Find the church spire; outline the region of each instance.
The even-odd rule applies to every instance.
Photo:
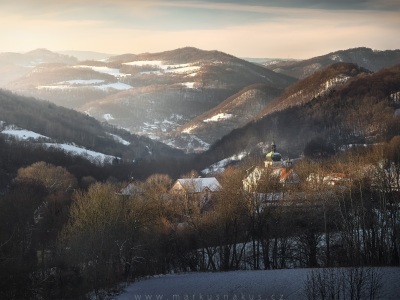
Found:
[[[274,141],[271,144],[271,151],[267,154],[266,155],[265,166],[274,166],[274,167],[282,164],[282,159],[281,154],[276,151],[276,145]]]
[[[276,152],[276,145],[274,141],[272,141],[271,146],[271,152]]]

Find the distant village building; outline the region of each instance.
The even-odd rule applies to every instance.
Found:
[[[214,177],[210,177],[208,178],[193,178],[177,179],[169,191],[173,193],[198,194],[207,193],[212,193],[219,192],[222,188],[218,180]]]
[[[169,193],[182,195],[190,200],[197,200],[202,211],[208,210],[210,206],[213,195],[221,191],[222,187],[218,181],[215,177],[211,177],[207,178],[193,178],[177,179],[171,188]]]
[[[127,184],[116,193],[117,195],[124,196],[130,196],[143,194],[144,192],[142,188],[137,186],[133,181],[131,181]]]
[[[347,185],[351,182],[350,178],[343,173],[333,173],[323,174],[325,175],[315,173],[311,173],[307,178],[306,180],[308,184],[312,187],[316,188],[322,184],[324,185],[335,186],[342,186]]]

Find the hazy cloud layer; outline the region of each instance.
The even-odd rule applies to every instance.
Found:
[[[197,1],[87,0],[70,0],[61,2],[50,0],[14,0],[0,3],[0,31],[2,39],[0,51],[27,51],[40,47],[56,51],[70,49],[89,50],[113,53],[126,53],[157,52],[185,46],[193,46],[207,50],[216,49],[238,56],[269,57],[284,57],[305,58],[341,49],[364,46],[382,50],[400,48],[400,41],[398,34],[400,27],[400,1],[396,0],[367,1],[363,0],[316,1],[308,0],[281,0],[213,1],[209,0]]]

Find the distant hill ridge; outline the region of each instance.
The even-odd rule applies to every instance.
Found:
[[[358,66],[358,65],[351,63],[336,63],[318,71],[309,76],[304,79],[300,80],[284,90],[281,96],[267,104],[263,110],[257,115],[256,119],[276,111],[283,110],[290,107],[298,105],[302,105],[317,97],[321,96],[341,86],[346,84],[354,78],[362,74],[369,74],[371,72]]]
[[[396,64],[400,63],[400,50],[389,50],[379,51],[364,47],[359,47],[345,50],[341,50],[329,53],[321,56],[299,61],[280,61],[274,64],[266,63],[265,66],[270,69],[276,72],[301,79],[305,78],[315,72],[335,63],[344,62],[357,64],[358,66],[371,71],[375,71],[392,66]]]
[[[264,66],[250,62],[216,50],[208,51],[192,47],[185,47],[156,53],[126,54],[113,56],[101,61],[81,61],[43,49],[38,49],[26,54],[6,54],[12,56],[29,58],[29,66],[23,63],[4,62],[0,58],[0,85],[19,94],[45,100],[86,113],[100,121],[119,127],[125,128],[132,133],[146,136],[187,152],[202,152],[229,133],[270,114],[307,104],[315,98],[321,98],[356,79],[371,72],[400,63],[399,50],[375,51],[365,47],[342,50],[306,60],[269,62]],[[32,56],[44,56],[37,60],[32,60]],[[54,56],[53,62],[46,59]]]
[[[353,65],[341,64],[342,65],[329,67],[324,71],[310,77],[314,80],[305,80],[296,84],[297,88],[288,88],[292,93],[298,90],[312,90],[311,86],[318,86],[319,79],[326,79],[324,74],[333,74],[343,68],[354,75],[346,83],[337,85],[328,92],[317,95],[309,92],[309,97],[299,101],[294,98],[286,97],[280,98],[273,105],[283,104],[278,110],[270,108],[258,116],[258,118],[242,127],[234,130],[215,143],[202,155],[208,163],[215,162],[238,153],[244,150],[257,151],[257,143],[269,144],[273,141],[278,145],[280,153],[285,157],[297,157],[302,154],[307,144],[317,138],[331,144],[336,151],[353,144],[371,144],[389,140],[393,137],[400,134],[400,118],[395,115],[400,108],[400,64],[373,73],[367,72]],[[285,96],[292,94],[286,91]],[[314,93],[318,94],[319,89]]]

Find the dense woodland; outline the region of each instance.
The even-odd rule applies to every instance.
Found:
[[[400,108],[400,102],[398,92],[400,88],[400,64],[393,67],[369,74],[363,73],[349,81],[346,85],[339,86],[329,91],[329,93],[312,98],[306,102],[302,101],[279,111],[274,111],[261,118],[249,123],[244,127],[234,130],[212,145],[203,157],[216,161],[240,152],[245,149],[250,152],[259,141],[270,141],[275,140],[279,145],[281,153],[286,157],[295,158],[301,154],[308,143],[318,140],[323,140],[325,144],[331,145],[335,152],[351,144],[369,144],[389,141],[392,137],[400,134],[400,118],[395,116],[395,111]],[[307,79],[301,82],[303,86],[296,82],[297,89],[307,89],[309,83]]]
[[[131,134],[127,131],[110,125],[106,123],[101,123],[93,118],[73,110],[61,107],[47,101],[42,101],[17,95],[0,89],[0,121],[5,122],[4,126],[9,125],[13,125],[39,133],[50,138],[59,143],[74,143],[83,147],[106,154],[118,157],[123,161],[129,164],[135,161],[147,161],[160,160],[166,157],[171,158],[177,158],[183,156],[183,152],[169,147],[161,143],[148,138]],[[112,135],[117,135],[131,144],[125,145],[115,140]],[[129,178],[129,174],[124,174],[125,178]],[[136,172],[136,176],[141,177]]]
[[[117,195],[123,181],[107,178],[110,168],[89,169],[93,173],[78,180],[76,170],[41,161],[32,163],[18,169],[15,177],[0,197],[0,257],[1,297],[7,299],[46,298],[67,299],[83,297],[91,292],[99,299],[105,296],[104,291],[116,289],[121,282],[127,282],[149,275],[172,272],[274,269],[301,267],[373,266],[398,266],[400,261],[399,209],[400,201],[400,136],[387,143],[369,148],[354,149],[343,154],[317,160],[306,158],[293,165],[301,181],[299,185],[283,185],[268,172],[251,191],[244,191],[242,184],[248,166],[229,168],[218,176],[223,190],[215,195],[206,213],[199,198],[168,192],[174,179],[164,174],[153,174],[145,180],[135,182],[137,192],[129,196]],[[317,177],[333,172],[345,173],[348,180],[339,185],[328,185]],[[266,201],[260,194],[285,196],[278,201]]]
[[[400,83],[399,66],[370,74],[362,74],[344,86],[302,104],[272,113],[233,132],[212,146],[210,150],[198,155],[187,155],[156,143],[101,124],[91,118],[46,102],[42,102],[1,91],[0,98],[3,107],[0,113],[1,121],[39,132],[56,140],[73,142],[109,154],[121,156],[123,160],[103,165],[56,150],[47,150],[29,141],[17,141],[0,135],[0,299],[83,299],[90,294],[98,299],[104,298],[107,291],[115,291],[121,282],[134,281],[144,276],[170,272],[274,269],[301,267],[384,266],[400,266],[400,118],[394,112],[400,107],[398,94]],[[217,175],[222,191],[214,195],[206,212],[197,196],[170,194],[169,190],[176,177],[192,177],[209,164],[244,150],[251,152],[249,158]],[[249,168],[260,163],[262,157],[253,145],[276,141],[282,154],[294,158],[305,155],[294,163],[293,168],[301,181],[296,185],[283,184],[268,171],[252,190],[244,190],[242,182]],[[342,173],[347,180],[338,185],[329,185],[320,178],[331,173]],[[117,193],[130,179],[136,186],[136,193],[123,197]],[[105,132],[114,133],[130,141],[132,146],[117,145]],[[278,201],[268,201],[268,195],[281,195]],[[146,149],[153,147],[150,156]]]

